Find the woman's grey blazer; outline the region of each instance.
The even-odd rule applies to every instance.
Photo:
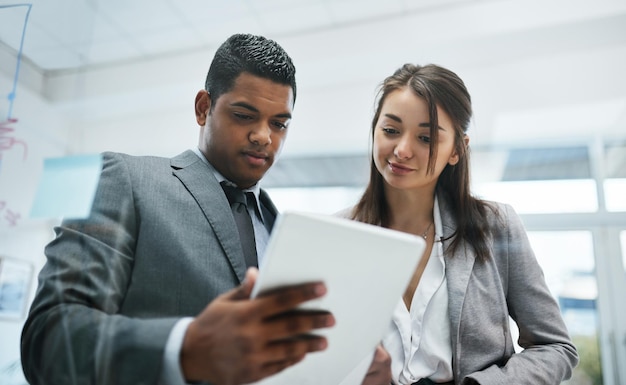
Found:
[[[491,232],[489,261],[483,263],[478,261],[472,247],[463,243],[454,255],[445,252],[457,227],[446,200],[440,195],[439,200],[443,231],[444,255],[449,297],[449,310],[455,383],[462,384],[464,379],[472,378],[481,384],[555,385],[570,377],[573,369],[578,363],[577,351],[571,341],[557,304],[547,287],[542,270],[537,261],[520,218],[509,205],[491,202],[496,212],[488,211],[488,224]],[[519,330],[518,344],[525,350],[515,355],[510,329],[509,316],[517,323]]]
[[[236,226],[227,199],[212,172],[193,151],[187,151],[171,159],[154,157],[136,157],[113,153],[105,153],[102,173],[90,216],[83,220],[67,220],[55,229],[57,236],[46,248],[47,261],[39,276],[39,286],[22,334],[22,362],[27,379],[33,384],[156,384],[159,378],[165,345],[172,327],[181,317],[197,315],[217,296],[236,286],[243,280],[246,268]],[[261,191],[261,203],[275,216],[276,210],[266,193]]]

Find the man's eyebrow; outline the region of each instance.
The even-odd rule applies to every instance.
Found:
[[[291,119],[292,117],[291,113],[281,113],[283,114],[278,114],[274,117],[280,118]]]
[[[249,110],[253,112],[258,113],[259,111],[257,108],[247,103],[243,102],[235,102],[230,104],[232,105],[230,106],[237,107],[241,107]]]
[[[236,107],[240,107],[248,110],[255,113],[259,113],[260,111],[255,107],[245,102],[235,102],[230,104],[231,106]],[[280,118],[291,119],[292,117],[291,113],[285,112],[287,113],[283,113],[275,115],[275,117]]]

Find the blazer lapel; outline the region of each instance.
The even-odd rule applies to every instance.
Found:
[[[451,210],[444,196],[440,194],[438,199],[441,213],[444,242],[443,240],[444,257],[446,265],[446,274],[448,290],[448,306],[451,328],[451,339],[453,346],[453,355],[458,357],[458,342],[462,309],[469,281],[475,260],[475,254],[472,248],[464,243],[461,244],[456,253],[452,255],[446,251],[454,237],[450,239],[456,230],[456,222],[453,217]]]
[[[260,197],[261,208],[263,212],[263,217],[265,221],[265,227],[269,230],[267,231],[271,233],[278,212],[276,208],[265,190],[261,189],[259,197]]]
[[[189,150],[171,159],[171,164],[174,176],[180,180],[194,198],[203,212],[222,246],[229,261],[240,282],[244,280],[246,269],[242,247],[239,241],[237,229],[229,204],[219,184],[210,170],[193,151]]]

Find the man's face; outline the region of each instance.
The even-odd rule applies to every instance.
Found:
[[[211,110],[211,97],[204,91],[200,91],[196,98],[196,112],[197,122],[202,126],[199,142],[199,148],[213,166],[226,178],[241,188],[247,188],[257,183],[271,166],[281,150],[291,118],[294,101],[292,88],[248,73],[242,73],[236,80],[232,90],[221,95]]]

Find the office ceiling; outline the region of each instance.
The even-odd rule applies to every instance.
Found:
[[[224,36],[243,31],[278,37],[310,34],[317,31],[332,30],[345,26],[418,12],[425,12],[467,3],[480,3],[475,0],[386,0],[382,1],[342,0],[141,0],[33,0],[23,48],[24,57],[43,70],[75,69],[150,59],[179,54],[191,50],[212,48],[224,41]],[[22,29],[28,7],[6,7],[0,11],[0,40],[15,50],[19,48]]]
[[[470,132],[474,146],[491,146],[504,143],[578,142],[600,135],[605,138],[624,138],[626,119],[626,4],[624,0],[345,0],[33,0],[24,36],[22,32],[28,7],[0,1],[0,72],[11,77],[23,38],[20,83],[68,115],[72,131],[80,140],[72,145],[69,152],[116,150],[128,152],[173,154],[196,143],[197,131],[175,127],[194,124],[192,105],[195,92],[202,87],[207,67],[217,46],[233,32],[259,33],[276,40],[289,52],[297,66],[299,92],[294,121],[285,152],[292,155],[326,153],[362,153],[368,142],[367,134],[377,84],[404,62],[441,64],[456,71],[464,79],[473,97],[475,118]]]

